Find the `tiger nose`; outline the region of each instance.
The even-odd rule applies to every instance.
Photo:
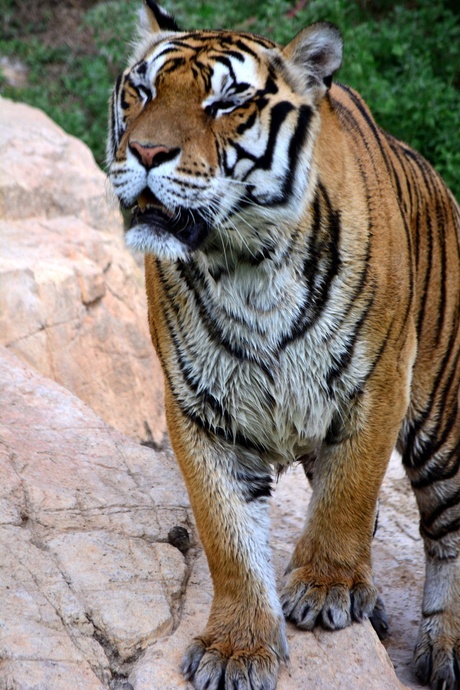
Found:
[[[171,149],[163,145],[148,144],[144,144],[137,141],[133,141],[129,143],[129,147],[132,152],[147,170],[148,169],[159,166],[159,165],[172,159],[179,153],[180,149],[176,148]]]

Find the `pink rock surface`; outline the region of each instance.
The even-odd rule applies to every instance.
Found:
[[[106,688],[119,667],[177,627],[179,603],[185,589],[188,567],[183,554],[167,542],[169,529],[177,525],[189,528],[189,504],[172,457],[135,444],[101,420],[89,407],[63,388],[29,368],[7,350],[0,347],[0,464],[2,480],[0,488],[0,688],[55,690]]]

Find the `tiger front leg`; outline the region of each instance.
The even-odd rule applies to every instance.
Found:
[[[311,630],[317,623],[328,629],[340,629],[372,615],[377,601],[377,593],[372,580],[371,545],[374,528],[378,493],[397,435],[405,407],[403,392],[399,399],[373,401],[371,396],[364,393],[352,418],[353,426],[343,426],[338,434],[324,443],[315,464],[312,483],[313,492],[303,533],[295,548],[287,573],[286,583],[280,596],[285,616],[302,629]],[[394,390],[401,393],[399,384]]]
[[[267,468],[254,458],[245,457],[245,463],[241,462],[236,449],[225,443],[214,442],[192,422],[184,418],[178,409],[170,405],[168,409],[168,421],[172,443],[186,483],[200,536],[206,553],[214,587],[214,598],[206,629],[192,641],[185,654],[182,665],[182,674],[199,690],[275,690],[277,680],[279,662],[288,658],[284,619],[276,589],[267,540],[268,524],[268,500],[271,477]]]

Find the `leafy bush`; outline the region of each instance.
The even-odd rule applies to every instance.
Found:
[[[343,33],[345,44],[344,64],[337,78],[357,89],[369,104],[379,124],[417,149],[435,165],[460,199],[460,18],[455,9],[457,0],[401,0],[396,3],[389,0],[310,0],[304,8],[286,0],[212,0],[166,0],[165,7],[174,13],[183,28],[235,28],[263,34],[285,44],[306,24],[322,19],[336,23]],[[25,0],[5,0],[0,55],[17,56],[29,69],[27,87],[14,88],[1,81],[0,89],[4,95],[40,107],[69,132],[86,141],[101,164],[104,157],[107,103],[113,80],[126,62],[139,0],[81,0],[81,11],[70,41],[65,37],[59,42],[46,40],[57,6],[43,1],[44,10],[33,21]]]

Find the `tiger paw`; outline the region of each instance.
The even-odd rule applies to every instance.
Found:
[[[279,663],[280,658],[286,658],[286,653],[282,653],[281,657],[274,653],[269,645],[250,650],[239,649],[234,651],[229,645],[212,643],[205,638],[195,638],[186,651],[181,669],[185,679],[191,681],[196,690],[275,690],[277,682]]]
[[[291,573],[281,595],[281,601],[284,614],[287,619],[293,622],[301,629],[312,630],[318,623],[328,630],[341,629],[350,625],[352,621],[361,621],[373,613],[377,599],[377,592],[372,583],[362,582],[349,583],[315,580],[307,568],[302,567],[294,569]]]
[[[429,685],[433,690],[458,690],[460,686],[460,624],[451,610],[450,612],[430,614],[422,620],[414,653],[414,664],[417,675],[423,684]]]

